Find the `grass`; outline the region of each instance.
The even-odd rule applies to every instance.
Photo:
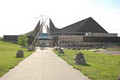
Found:
[[[6,42],[0,41],[0,77],[4,74],[9,71],[9,69],[13,68],[15,66],[21,61],[31,54],[32,54],[32,52],[28,52],[25,48],[24,50],[24,54],[25,52],[24,57],[25,58],[17,58],[15,57],[17,52],[20,48],[18,47],[19,45],[9,42]]]
[[[60,55],[58,52],[54,50],[55,53],[71,65],[75,68],[79,70],[85,75],[92,79],[93,80],[116,80],[118,76],[118,74],[120,70],[120,55],[114,55],[99,53],[95,53],[91,51],[82,50],[80,51],[76,50],[72,50],[64,49],[65,55]],[[77,52],[81,52],[83,53],[86,60],[86,64],[82,65],[76,65],[74,59],[76,55],[76,53],[79,53]]]
[[[109,48],[106,50],[111,51],[120,51],[120,47],[116,48]]]
[[[4,40],[2,39],[4,38],[0,37],[0,41]]]

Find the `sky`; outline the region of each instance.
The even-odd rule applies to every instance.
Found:
[[[86,18],[91,17],[95,20],[105,29],[110,33],[118,33],[120,36],[120,0],[0,0],[0,37],[3,37],[3,35],[17,35],[26,33],[33,30],[37,24],[37,23],[39,20],[40,19],[35,17],[40,17],[40,15],[44,15],[51,19],[56,27],[58,28],[62,28],[73,23],[77,22]]]

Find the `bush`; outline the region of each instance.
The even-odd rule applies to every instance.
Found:
[[[27,46],[28,44],[28,39],[26,35],[20,35],[18,38],[18,43],[22,48]]]

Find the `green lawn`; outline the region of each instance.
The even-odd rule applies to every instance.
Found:
[[[95,53],[91,51],[81,50],[83,51],[73,50],[64,49],[65,55],[61,55],[57,53],[59,52],[55,51],[54,52],[60,56],[62,58],[71,65],[75,68],[79,70],[85,75],[92,79],[93,80],[116,80],[118,76],[118,74],[120,70],[120,55],[112,55],[100,53]],[[81,52],[83,53],[86,60],[87,64],[83,65],[76,65],[74,59],[76,55],[76,53],[79,53],[77,52]]]
[[[24,51],[25,54],[24,55],[25,57],[23,58],[15,58],[17,50],[21,49],[18,47],[19,45],[13,43],[0,41],[0,77],[7,72],[8,72],[8,70],[12,68],[16,65],[22,60],[26,57],[29,56],[29,55],[33,53],[31,52],[27,52],[27,51],[25,48]]]
[[[106,50],[111,51],[120,51],[120,47],[116,48],[109,48]]]

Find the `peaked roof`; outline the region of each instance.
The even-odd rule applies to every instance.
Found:
[[[50,25],[49,23],[50,27],[50,32],[58,32],[59,31],[58,27],[57,29],[50,18]]]
[[[94,19],[90,17],[91,18],[87,18],[86,23],[85,21],[84,25],[83,25],[76,31],[79,32],[86,32],[99,33],[108,33],[104,28],[97,23]]]
[[[37,34],[38,33],[41,26],[40,23],[40,21],[39,21],[36,26],[34,30]]]
[[[51,19],[50,20],[49,24],[50,28],[49,29],[47,25],[47,29],[51,31],[49,32],[52,34],[58,34],[71,33],[71,34],[82,33],[82,34],[87,32],[96,33],[108,33],[105,29],[100,26],[92,17],[87,18],[85,19],[72,24],[60,29],[56,28]],[[30,32],[26,33],[27,35],[34,36],[39,32],[41,25],[40,26],[40,21],[39,21],[36,26],[34,30]]]
[[[98,33],[109,33],[104,29],[91,17],[88,18],[83,20],[75,23],[67,26],[63,28],[59,29],[55,28],[56,27],[50,29],[54,29],[50,31],[52,32],[50,33],[68,33],[66,32],[70,33],[81,32],[82,33],[83,32],[87,33],[85,32]],[[56,29],[57,29],[57,30],[56,31]]]

